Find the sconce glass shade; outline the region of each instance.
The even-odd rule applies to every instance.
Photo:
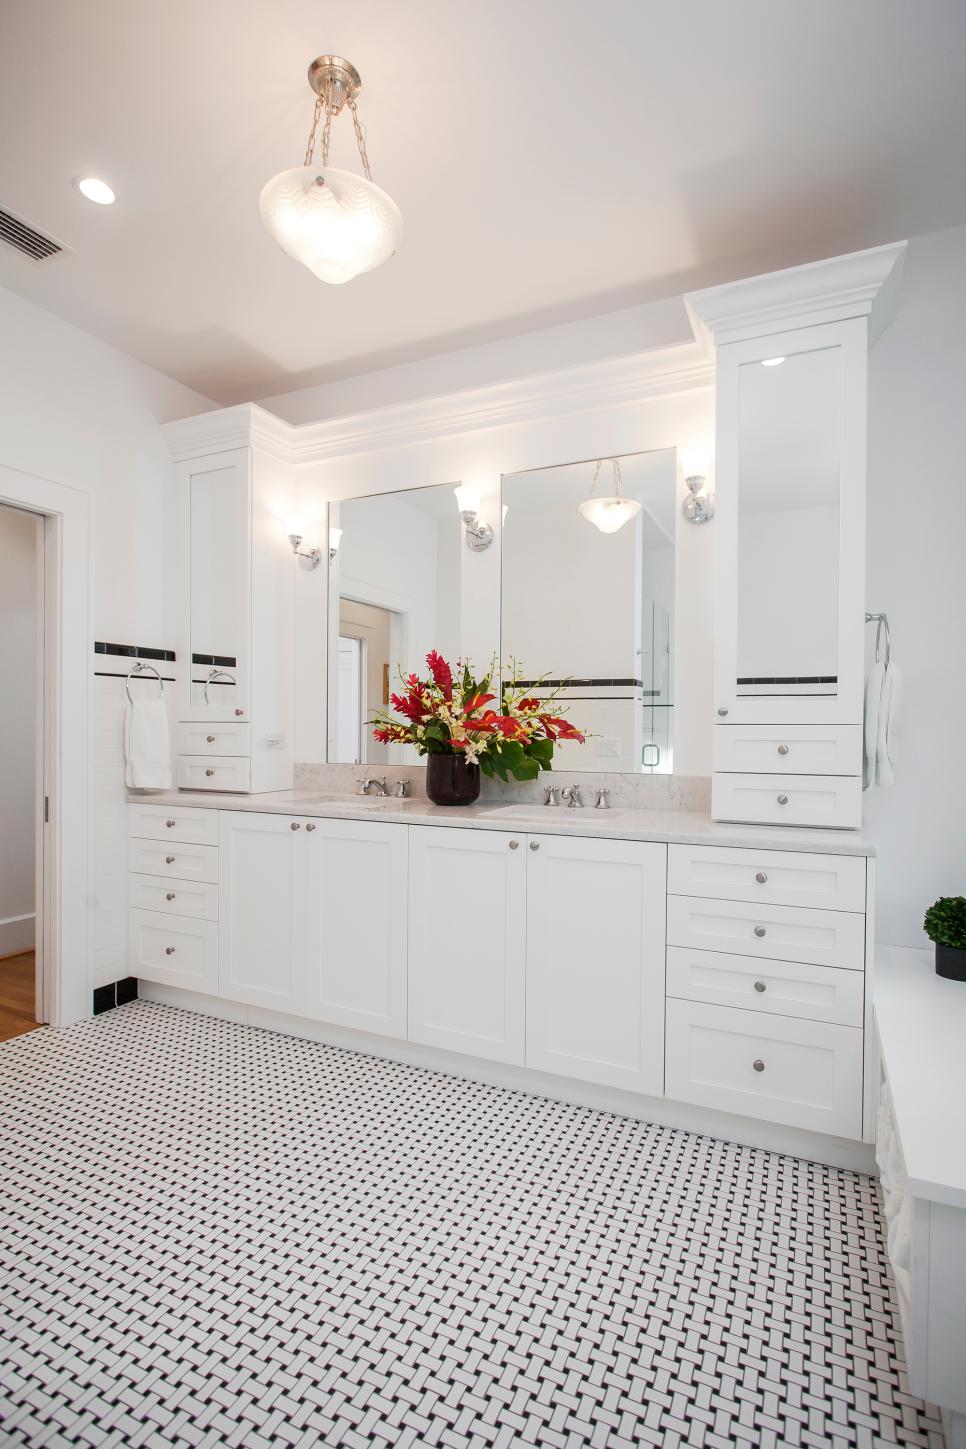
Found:
[[[325,282],[339,284],[379,266],[395,252],[403,234],[403,221],[398,208],[385,191],[358,174],[329,167],[300,166],[279,173],[263,187],[259,204],[262,221],[284,251]]]
[[[343,529],[335,527],[330,527],[329,532],[329,543],[330,557],[338,551],[343,533]]]
[[[579,511],[583,518],[594,525],[605,534],[615,533],[642,510],[639,502],[622,494],[603,497],[592,497],[578,504]]]
[[[472,485],[462,484],[454,488],[454,492],[461,515],[470,514],[475,515],[479,512],[480,490]]]

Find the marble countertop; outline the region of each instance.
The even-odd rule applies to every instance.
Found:
[[[875,1022],[910,1191],[918,1197],[966,1209],[966,1132],[963,1127],[966,1099],[966,982],[947,980],[935,974],[933,952],[882,948],[876,953],[874,995]]]
[[[586,836],[612,839],[784,850],[856,856],[875,856],[875,847],[865,832],[714,823],[706,812],[615,807],[610,809],[549,807],[536,803],[480,802],[468,807],[437,807],[424,798],[362,796],[315,789],[300,789],[248,795],[185,790],[128,792],[129,802],[356,820],[370,819],[381,822]]]

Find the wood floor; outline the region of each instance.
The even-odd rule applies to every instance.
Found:
[[[0,959],[0,1042],[39,1028],[34,1016],[35,988],[35,952],[32,950]]]

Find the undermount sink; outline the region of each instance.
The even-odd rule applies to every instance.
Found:
[[[379,809],[391,807],[396,802],[392,797],[351,794],[327,794],[301,800],[298,804],[308,806],[319,806],[328,805],[368,809]]]
[[[575,824],[594,821],[605,822],[628,813],[624,810],[607,808],[600,810],[593,806],[573,808],[561,805],[554,807],[534,803],[532,804],[520,804],[491,808],[486,811],[486,815],[513,821],[535,821],[549,826],[565,820]]]

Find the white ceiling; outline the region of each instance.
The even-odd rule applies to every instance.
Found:
[[[0,282],[223,403],[263,396],[661,297],[704,284],[960,223],[965,220],[966,6],[962,0],[556,0],[169,0],[3,0],[0,18],[0,204],[71,246],[71,254],[37,265],[0,246]],[[313,100],[304,75],[310,58],[326,50],[347,55],[363,73],[361,104],[375,180],[398,201],[407,227],[401,250],[385,267],[339,288],[322,284],[282,253],[261,226],[256,203],[265,180],[302,160]],[[120,197],[114,208],[92,207],[71,189],[74,176],[93,173],[111,182]],[[336,126],[332,164],[357,165],[347,117]]]

